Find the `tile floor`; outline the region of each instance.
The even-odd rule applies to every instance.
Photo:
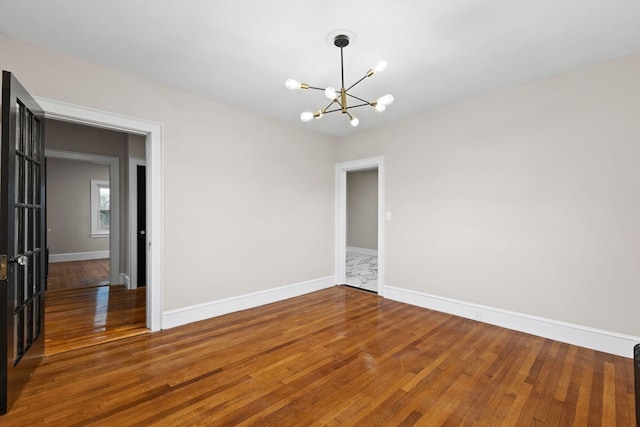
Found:
[[[346,284],[371,291],[378,292],[378,257],[374,255],[367,255],[355,252],[347,252],[346,259]]]

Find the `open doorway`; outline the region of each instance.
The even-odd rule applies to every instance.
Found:
[[[129,187],[131,182],[126,165],[131,154],[145,157],[145,137],[83,125],[47,119],[45,125],[45,152],[47,160],[47,225],[49,256],[49,270],[45,312],[46,331],[45,354],[52,354],[148,332],[146,325],[146,291],[132,289],[130,263],[131,242],[129,238]]]
[[[58,149],[53,145],[45,148],[45,156],[47,160],[47,184],[51,183],[51,189],[47,188],[48,201],[52,203],[47,212],[47,232],[50,262],[57,262],[108,259],[109,274],[106,279],[107,283],[120,283],[120,259],[121,245],[120,214],[121,198],[119,157]],[[52,121],[45,121],[50,131],[49,140],[53,141],[66,133],[52,131]],[[73,140],[73,134],[70,139],[62,137],[65,141]],[[108,199],[104,200],[104,195],[108,195]]]
[[[378,168],[370,169],[347,172],[347,204],[347,229],[345,283],[350,286],[378,293]]]
[[[353,252],[354,247],[361,254],[354,254],[372,257],[376,254],[377,272],[376,283],[370,283],[367,290],[375,292],[382,296],[384,292],[384,221],[385,217],[384,204],[384,156],[378,156],[336,164],[336,245],[335,278],[337,284],[349,284],[347,277],[347,252]],[[375,249],[350,246],[348,251],[348,200],[347,196],[348,190],[348,174],[363,171],[371,171],[365,179],[369,181],[375,172],[377,183],[374,190],[369,184],[368,191],[374,193],[363,206],[368,205],[370,210],[375,202],[375,213],[368,212],[369,217],[367,221],[370,225],[364,227],[370,231],[364,231],[367,240],[354,240],[350,243],[365,246],[373,246],[371,239],[376,240]],[[372,265],[367,265],[366,271],[370,274]],[[369,259],[370,264],[374,263],[373,257]],[[371,232],[372,227],[376,228],[375,232]],[[355,283],[353,276],[350,280]],[[361,191],[356,188],[352,191]],[[356,222],[363,219],[355,219]]]
[[[68,122],[82,124],[99,128],[117,130],[132,134],[144,136],[145,144],[147,179],[147,264],[146,305],[146,326],[152,332],[162,330],[162,302],[163,272],[162,268],[163,250],[163,227],[162,202],[163,186],[162,179],[163,173],[162,158],[163,146],[162,125],[137,118],[45,98],[34,97],[44,111],[47,118]]]

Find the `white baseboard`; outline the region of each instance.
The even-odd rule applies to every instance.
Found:
[[[242,295],[209,302],[179,309],[166,311],[163,313],[162,324],[163,329],[167,329],[210,318],[271,303],[327,288],[335,285],[334,275],[326,277]]]
[[[385,285],[384,294],[386,298],[486,323],[591,349],[629,358],[633,358],[633,347],[640,342],[640,337],[633,336],[535,316],[457,300]]]
[[[128,275],[124,273],[120,273],[120,280],[119,284],[124,285],[127,289],[131,289],[130,286],[130,279]]]
[[[357,247],[347,246],[346,249],[347,252],[353,252],[361,254],[368,255],[377,256],[379,251],[372,249],[361,248]]]
[[[109,251],[95,251],[93,252],[67,253],[57,254],[49,254],[49,262],[52,263],[58,262],[79,261],[87,260],[104,259],[109,259]]]

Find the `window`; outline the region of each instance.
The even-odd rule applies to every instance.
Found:
[[[110,217],[110,194],[109,181],[103,180],[91,180],[91,237],[109,237]]]

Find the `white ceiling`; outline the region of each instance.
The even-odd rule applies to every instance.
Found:
[[[640,51],[640,0],[552,0],[395,1],[209,0],[0,0],[0,32],[8,35],[194,93],[299,126],[330,135],[344,135],[498,89],[560,73]],[[316,111],[328,103],[320,91],[288,91],[283,84],[288,76],[319,87],[340,86],[339,50],[325,39],[339,29],[347,29],[358,37],[344,50],[345,82],[349,87],[381,58],[389,60],[388,70],[362,82],[350,92],[369,101],[390,92],[396,100],[383,114],[365,106],[352,110],[361,122],[355,130],[339,112],[326,115],[321,119],[302,124],[299,118],[301,111]]]

